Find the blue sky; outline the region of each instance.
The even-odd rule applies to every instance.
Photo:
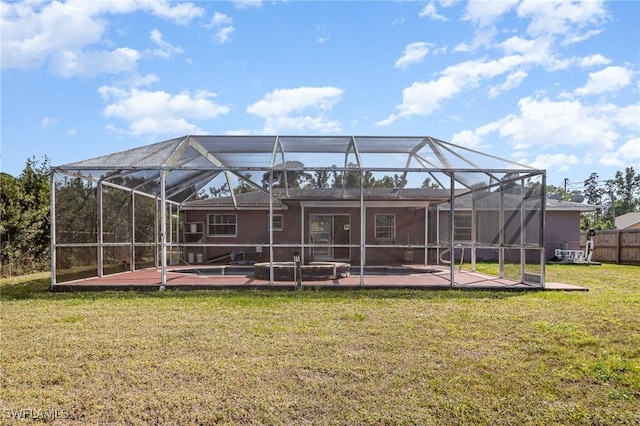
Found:
[[[279,1],[173,2],[162,0],[58,1],[27,0],[1,3],[2,172],[18,175],[28,157],[46,155],[57,165],[111,153],[187,134],[233,134],[428,135],[547,170],[547,182],[560,187],[568,177],[571,189],[580,189],[583,180],[595,171],[605,180],[629,165],[640,171],[640,2],[458,1],[336,2]]]

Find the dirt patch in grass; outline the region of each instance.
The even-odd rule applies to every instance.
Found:
[[[65,424],[212,424],[593,424],[640,424],[640,326],[637,317],[640,307],[640,268],[627,266],[569,267],[554,264],[547,269],[549,280],[585,285],[591,290],[586,293],[541,292],[403,291],[386,290],[343,292],[235,292],[231,291],[142,293],[120,292],[59,294],[41,291],[39,279],[15,283],[0,282],[2,340],[0,358],[2,388],[0,406],[3,422],[17,421],[20,413]]]

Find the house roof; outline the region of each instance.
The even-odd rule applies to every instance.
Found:
[[[294,189],[272,188],[274,198],[273,205],[275,209],[280,209],[290,201],[351,201],[360,199],[360,188],[330,188]],[[366,201],[428,201],[432,203],[442,202],[449,199],[449,191],[442,189],[376,188],[364,188],[362,198]],[[235,195],[237,208],[254,208],[261,209],[269,207],[269,197],[267,193],[260,191],[255,191]],[[183,210],[193,210],[219,208],[234,208],[234,203],[231,195],[226,197],[214,198],[190,201],[183,203]]]
[[[577,211],[582,212],[595,211],[599,206],[578,203],[569,201],[555,200],[547,198],[545,207],[547,211]],[[480,210],[495,210],[499,209],[500,201],[500,192],[476,192],[476,208]],[[472,210],[472,195],[468,193],[455,198],[454,202],[456,210]],[[504,206],[508,209],[516,209],[520,207],[520,195],[505,192],[503,199]],[[540,198],[534,198],[524,202],[531,205],[532,209]],[[449,209],[451,205],[447,202],[439,205],[439,209]]]
[[[363,198],[367,201],[428,201],[433,204],[439,204],[441,209],[449,209],[449,190],[438,189],[384,188],[365,188],[363,192]],[[356,188],[349,188],[293,189],[273,188],[274,208],[281,209],[290,201],[321,201],[360,200],[360,190]],[[237,208],[241,209],[245,208],[265,209],[269,208],[269,197],[267,193],[260,191],[254,191],[235,195]],[[231,196],[190,201],[183,203],[183,210],[195,210],[221,208],[234,208],[234,203]],[[597,206],[567,201],[547,199],[546,209],[550,211],[595,211]],[[482,210],[494,210],[499,208],[499,200],[500,194],[496,192],[477,193],[476,202],[476,208]],[[469,193],[456,198],[455,204],[456,210],[472,210],[472,199]],[[520,208],[520,197],[514,194],[504,193],[504,208],[511,209]],[[534,204],[535,200],[529,202]]]
[[[590,212],[595,211],[600,208],[600,206],[580,203],[570,201],[558,200],[547,199],[546,210],[561,210],[568,211],[566,210],[585,212]]]
[[[632,227],[640,222],[640,212],[631,212],[615,217],[615,229],[624,229]]]
[[[421,180],[427,177],[444,188],[453,184],[468,188],[476,188],[498,182],[503,182],[540,176],[543,171],[505,159],[428,136],[280,136],[189,135],[145,146],[51,168],[56,173],[121,186],[159,197],[164,186],[167,200],[181,203],[192,198],[202,189],[210,185],[220,187],[223,183],[235,189],[236,183],[243,182],[259,188],[262,184],[250,180],[246,174],[261,176],[268,172],[335,171],[369,171],[387,174],[400,173],[417,173]]]

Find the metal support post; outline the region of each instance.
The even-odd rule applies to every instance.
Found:
[[[294,266],[294,278],[296,289],[297,290],[301,290],[302,288],[302,276],[301,261],[301,257],[300,253],[296,251],[293,255]]]

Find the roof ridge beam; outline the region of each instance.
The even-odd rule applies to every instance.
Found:
[[[221,169],[225,176],[227,183],[229,187],[232,199],[235,207],[237,207],[237,202],[235,197],[235,193],[233,192],[229,175],[227,168],[222,161],[212,154],[200,143],[190,136],[188,138],[188,146],[190,146],[203,156],[206,160],[210,162],[216,167]]]
[[[479,170],[482,170],[482,168],[470,160],[469,160],[449,147],[445,145],[442,145],[442,148],[446,150],[456,157],[463,161],[464,162]],[[501,181],[501,179],[500,179],[489,172],[482,172],[491,178]]]
[[[190,144],[192,137],[188,135],[184,137],[167,159],[167,161],[163,164],[161,166],[162,169],[173,166],[182,155],[187,148]]]
[[[466,147],[437,139],[439,144],[453,146],[476,154],[481,155],[497,160],[521,167],[523,167],[529,170],[535,170],[535,168],[531,166],[520,163],[490,154],[486,153]]]

